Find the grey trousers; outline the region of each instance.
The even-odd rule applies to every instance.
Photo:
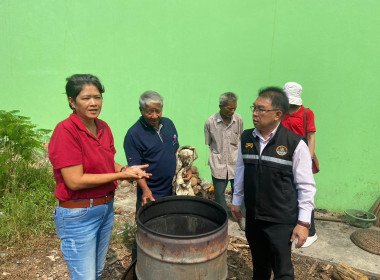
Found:
[[[212,176],[213,186],[214,184],[215,201],[223,207],[227,212],[227,214],[229,210],[225,199],[225,192],[228,182],[232,183],[231,184],[232,193],[233,195],[234,187],[234,179],[229,180],[225,179],[218,179]],[[244,199],[240,207],[242,212],[245,217],[246,214]]]

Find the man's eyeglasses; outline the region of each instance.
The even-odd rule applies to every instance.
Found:
[[[265,113],[263,112],[276,111],[280,110],[278,109],[266,109],[258,108],[254,106],[250,106],[250,109],[252,113],[255,112],[259,113],[260,114]]]

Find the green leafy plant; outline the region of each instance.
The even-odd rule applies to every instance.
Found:
[[[0,213],[0,244],[10,246],[24,244],[30,240],[31,235],[39,235],[47,233],[52,233],[54,230],[54,225],[52,217],[52,211],[56,202],[54,195],[55,184],[53,176],[52,167],[44,154],[43,144],[48,138],[49,130],[42,129],[38,129],[30,122],[29,118],[18,115],[19,111],[7,111],[0,110]]]
[[[125,224],[125,228],[123,234],[123,242],[126,247],[130,250],[132,250],[132,248],[135,238],[137,230],[137,225],[134,223],[129,222],[131,221],[127,221]]]
[[[0,148],[11,151],[16,154],[21,156],[24,160],[32,160],[35,152],[43,152],[43,143],[48,137],[48,133],[50,133],[50,130],[42,129],[36,129],[36,125],[35,125],[30,122],[30,118],[18,115],[19,111],[18,110],[8,111],[0,110]]]

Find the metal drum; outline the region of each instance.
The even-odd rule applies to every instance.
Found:
[[[137,214],[137,256],[136,273],[139,280],[219,280],[227,278],[227,256],[228,234],[228,219],[226,211],[218,204],[206,199],[190,196],[173,196],[159,199],[140,208]]]

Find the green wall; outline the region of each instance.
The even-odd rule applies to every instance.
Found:
[[[315,112],[317,129],[316,150],[322,170],[316,177],[318,191],[316,197],[317,207],[339,212],[351,207],[368,210],[380,196],[380,188],[378,170],[380,153],[376,143],[380,136],[376,114],[380,107],[379,63],[380,35],[380,0],[322,0],[318,1],[272,0],[262,1],[244,0],[169,0],[122,0],[96,1],[0,0],[0,109],[7,110],[20,109],[22,115],[28,116],[42,128],[54,129],[55,125],[69,115],[70,111],[64,94],[65,78],[74,73],[91,73],[99,76],[106,88],[101,118],[107,121],[113,131],[116,142],[118,163],[126,164],[122,146],[125,132],[138,119],[138,95],[151,88],[164,96],[164,115],[172,119],[178,128],[180,144],[196,146],[199,157],[195,164],[200,168],[201,176],[210,179],[210,173],[207,165],[208,149],[204,144],[203,125],[207,118],[218,110],[218,96],[228,90],[239,94],[238,113],[243,116],[246,128],[253,127],[249,107],[255,99],[259,88],[272,85],[281,86],[288,81],[297,81],[304,86],[304,104]]]

